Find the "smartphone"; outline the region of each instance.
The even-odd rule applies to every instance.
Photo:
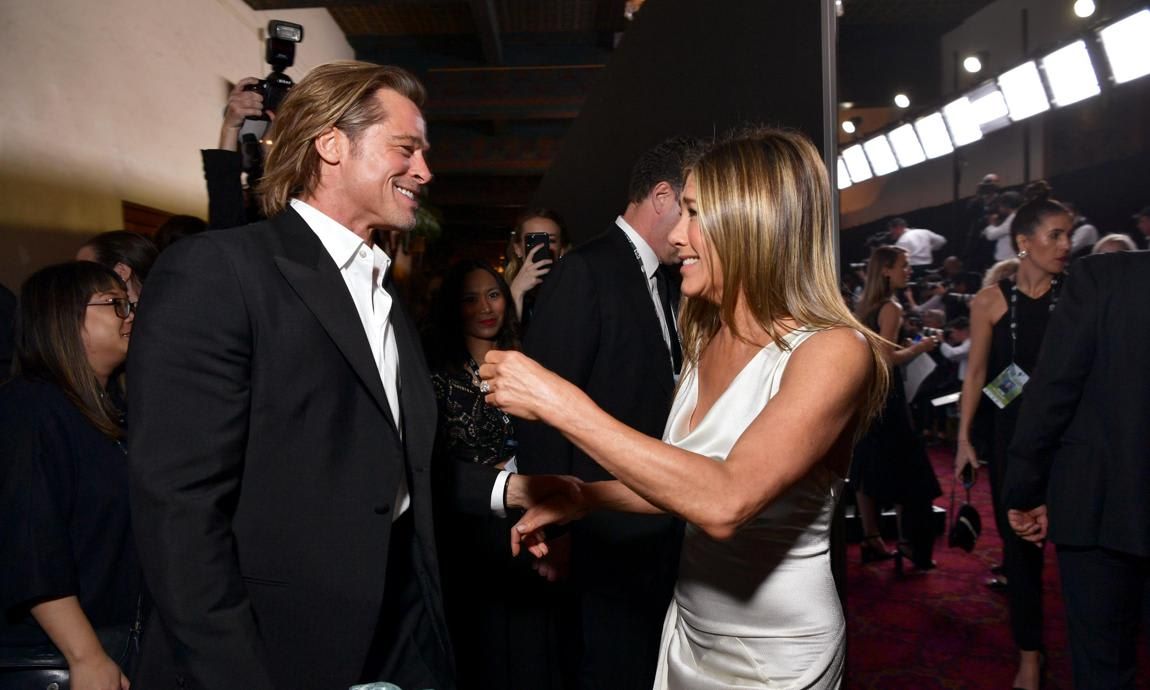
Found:
[[[530,256],[532,250],[535,246],[542,245],[542,248],[538,251],[534,257],[534,262],[553,259],[552,253],[550,249],[550,245],[551,235],[545,232],[540,232],[536,233],[528,233],[525,237],[525,256]]]
[[[968,489],[974,485],[975,479],[975,471],[973,466],[968,464],[963,469],[961,475],[961,479],[964,487]]]

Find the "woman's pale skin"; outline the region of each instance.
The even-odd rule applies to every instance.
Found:
[[[747,428],[722,463],[631,430],[598,408],[583,392],[518,352],[490,352],[480,372],[492,389],[487,402],[519,417],[542,421],[554,427],[618,479],[581,485],[579,493],[563,495],[529,510],[512,531],[512,548],[517,554],[523,542],[537,557],[548,553],[540,531],[545,525],[572,520],[595,508],[644,513],[669,512],[683,517],[717,539],[727,539],[820,463],[841,476],[846,474],[857,417],[857,401],[865,395],[873,359],[862,335],[847,328],[833,328],[814,335],[792,354],[778,393]],[[768,332],[754,321],[741,295],[735,314],[741,338],[735,336],[729,324],[724,324],[704,347],[698,363],[698,402],[688,425],[694,430],[750,359],[771,342]],[[682,263],[682,294],[717,302],[723,296],[722,270],[699,226],[694,176],[688,176],[682,197],[682,218],[670,236]],[[772,324],[785,333],[799,326],[789,318]],[[838,375],[829,381],[825,372],[833,368]]]
[[[130,684],[114,661],[106,654],[76,596],[68,596],[43,602],[31,608],[33,617],[61,652],[68,663],[72,689],[77,690],[127,690]],[[87,308],[81,335],[89,365],[104,387],[113,371],[123,363],[126,358],[134,311],[125,320],[117,316],[110,300],[128,297],[123,290],[97,292],[87,301],[93,305]]]
[[[525,294],[539,285],[552,267],[554,260],[535,261],[535,256],[543,245],[533,247],[524,259],[526,235],[534,233],[547,233],[550,237],[549,247],[553,257],[561,256],[562,248],[560,243],[561,230],[558,224],[548,218],[533,217],[523,223],[518,240],[514,244],[514,249],[517,255],[522,261],[521,267],[509,287],[511,292],[517,314],[522,314],[523,300]]]
[[[970,304],[970,349],[960,405],[960,419],[955,460],[955,478],[959,477],[967,466],[977,469],[981,463],[969,440],[971,425],[987,380],[1000,372],[988,372],[993,325],[1006,317],[1009,306],[998,285],[991,285],[980,290]],[[1018,235],[1016,241],[1021,254],[1015,282],[1020,292],[1033,299],[1039,298],[1051,289],[1053,279],[1066,268],[1071,247],[1071,227],[1073,219],[1067,214],[1053,214],[1044,217],[1032,235]],[[1041,671],[1039,651],[1020,651],[1020,664],[1014,683],[1014,687],[1037,688]],[[1030,528],[1036,532],[1042,527],[1035,522]]]

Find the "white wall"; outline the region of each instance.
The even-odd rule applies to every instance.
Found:
[[[939,77],[943,93],[951,94],[954,81],[954,54],[960,62],[965,55],[985,51],[987,55],[981,76],[971,76],[959,70],[959,88],[962,93],[979,84],[982,80],[1020,64],[1024,58],[1022,47],[1022,10],[1027,9],[1029,46],[1032,53],[1061,44],[1086,27],[1073,15],[1071,2],[1059,0],[997,0],[982,9],[942,38],[940,47],[942,68]],[[845,190],[842,196],[842,227],[847,228],[918,208],[939,205],[953,200],[953,154],[880,178],[876,178]],[[971,195],[984,174],[996,172],[1006,186],[1025,183],[1024,123],[1015,123],[957,151],[961,170],[959,197]],[[1026,120],[1030,141],[1030,179],[1041,179],[1045,174],[1043,155],[1043,115]]]
[[[286,19],[305,26],[304,42],[298,46],[296,64],[287,72],[297,80],[311,67],[330,60],[353,58],[352,49],[328,12],[322,9],[257,12],[238,0],[4,0],[0,15],[0,49],[5,67],[0,74],[0,282],[15,288],[21,279],[47,261],[65,259],[64,249],[78,243],[79,235],[123,227],[121,201],[126,200],[172,212],[206,217],[206,198],[199,149],[215,147],[229,83],[245,76],[267,75],[262,31],[270,18]]]

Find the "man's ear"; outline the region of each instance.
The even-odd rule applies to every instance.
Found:
[[[650,195],[654,209],[659,215],[665,214],[669,209],[677,211],[678,203],[674,190],[668,182],[664,181],[660,181],[653,187]]]
[[[337,165],[346,154],[348,147],[348,141],[346,135],[337,128],[331,127],[321,133],[314,141],[315,149],[322,160],[331,165]]]
[[[123,281],[126,285],[130,285],[133,274],[131,267],[121,262],[117,262],[112,269]]]

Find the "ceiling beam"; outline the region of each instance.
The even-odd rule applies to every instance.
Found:
[[[469,4],[471,9],[477,33],[480,39],[484,57],[489,65],[502,65],[504,61],[502,40],[494,0],[470,0]]]

